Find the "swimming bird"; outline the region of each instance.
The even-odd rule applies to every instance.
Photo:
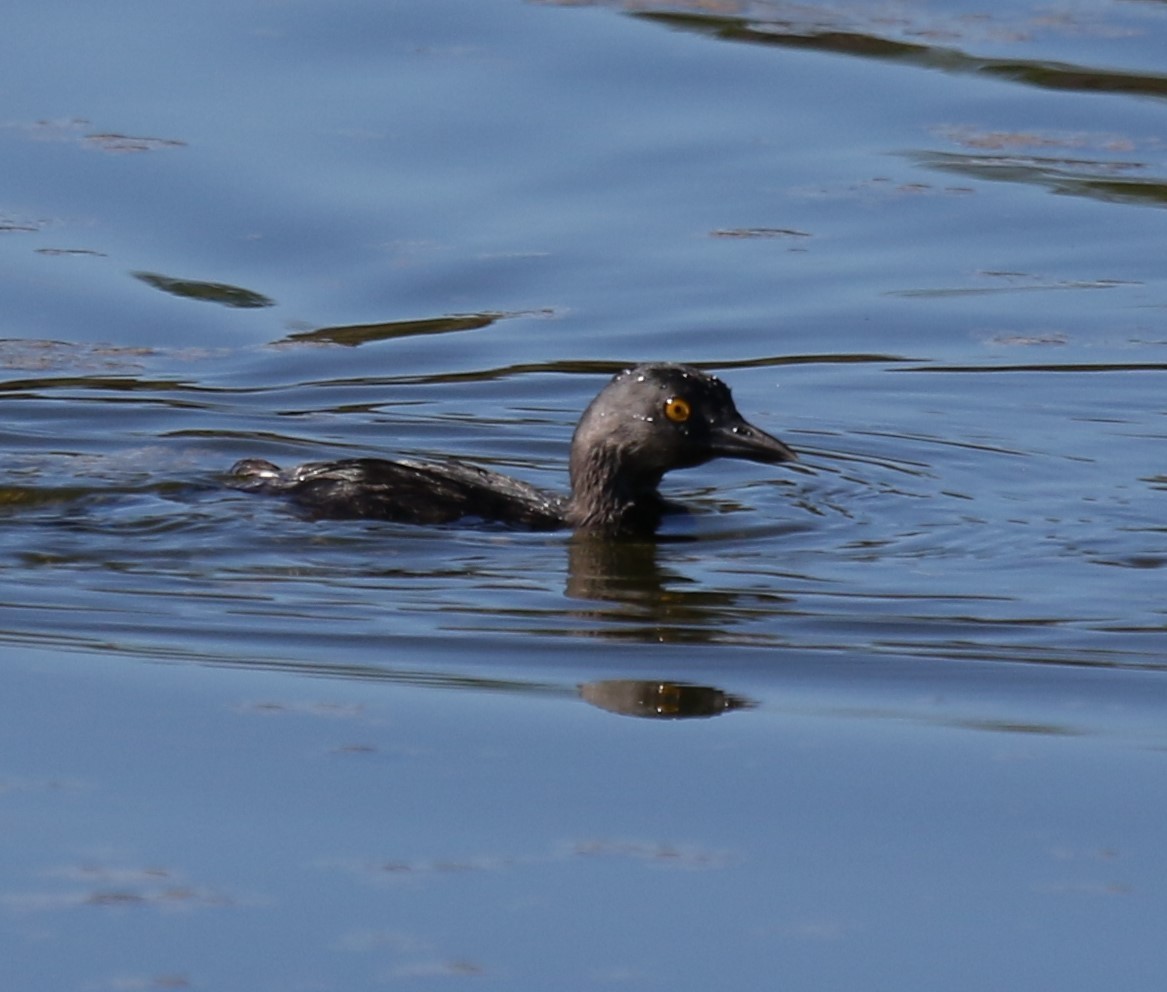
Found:
[[[571,527],[579,531],[611,535],[651,535],[667,506],[657,490],[663,475],[672,470],[698,466],[721,456],[773,464],[797,460],[793,449],[745,420],[737,410],[728,387],[720,379],[687,365],[656,363],[636,366],[617,374],[586,408],[573,434],[570,457],[571,494],[566,498],[493,471],[452,460],[428,462],[359,458],[309,463],[285,471],[263,459],[244,459],[231,468],[229,484],[245,491],[286,496],[314,516],[377,519],[426,524],[445,523],[470,518],[543,530]]]

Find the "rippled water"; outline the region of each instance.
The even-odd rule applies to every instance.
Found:
[[[226,490],[220,479],[233,458],[251,453],[285,461],[375,450],[385,438],[410,456],[452,450],[550,487],[564,487],[566,449],[575,414],[605,377],[568,366],[417,376],[338,378],[251,387],[229,384],[223,356],[189,360],[181,376],[154,369],[170,356],[102,356],[109,371],[61,370],[8,380],[4,391],[22,426],[2,496],[9,523],[1,540],[10,582],[7,640],[218,659],[243,634],[255,651],[315,651],[338,636],[379,656],[387,637],[591,637],[804,647],[824,650],[1160,668],[1164,603],[1155,571],[1167,561],[1158,507],[1165,482],[1145,460],[1159,413],[1157,373],[1109,371],[1124,383],[1113,395],[1097,369],[935,367],[919,361],[789,364],[782,358],[723,373],[738,386],[739,404],[797,447],[804,459],[794,470],[729,464],[673,475],[667,488],[694,512],[668,521],[658,541],[627,546],[464,526],[427,529],[379,523],[306,521],[284,504]],[[821,400],[845,380],[851,393],[839,413]],[[258,361],[277,383],[284,357]],[[846,423],[862,410],[876,410],[883,419]]]
[[[546,988],[751,986],[1159,988],[1165,868],[1157,833],[1164,741],[1167,297],[1161,4],[1095,3],[1058,6],[572,5],[450,1],[436,4],[207,4],[180,11],[17,4],[3,118],[0,528],[0,823],[0,949],[24,988]],[[796,467],[720,462],[667,477],[665,493],[689,507],[650,542],[617,544],[490,528],[306,520],[285,504],[226,489],[223,474],[236,459],[453,454],[562,491],[574,420],[611,373],[644,358],[696,362],[727,380],[744,415],[801,452]]]

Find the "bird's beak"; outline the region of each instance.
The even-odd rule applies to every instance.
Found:
[[[737,417],[717,426],[712,432],[711,446],[715,456],[743,459],[763,463],[780,463],[798,460],[796,453],[784,443],[741,418]]]

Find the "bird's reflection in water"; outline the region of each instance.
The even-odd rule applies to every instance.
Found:
[[[682,577],[662,571],[657,562],[657,543],[653,540],[612,540],[576,533],[568,543],[568,578],[565,592],[570,599],[582,600],[651,603],[659,600],[664,594],[665,578],[678,580]]]
[[[740,594],[683,588],[690,580],[673,570],[659,566],[657,541],[616,541],[575,534],[569,545],[569,568],[566,595],[581,603],[574,613],[578,619],[601,622],[587,632],[594,636],[662,643],[709,642],[725,636],[724,627],[735,613],[741,614]],[[617,679],[588,682],[578,687],[581,698],[592,705],[622,715],[656,719],[675,719],[709,717],[757,705],[750,699],[710,686],[669,679]]]
[[[613,679],[582,684],[578,689],[582,698],[594,706],[623,715],[657,719],[675,719],[717,716],[732,710],[752,707],[756,704],[749,699],[712,687],[665,681],[622,679]]]
[[[664,643],[700,643],[723,642],[731,636],[729,629],[755,618],[771,615],[787,598],[769,591],[718,590],[704,587],[675,569],[658,564],[658,541],[612,541],[576,533],[568,544],[568,575],[565,591],[567,597],[580,603],[571,613],[579,620],[589,622],[579,635]]]

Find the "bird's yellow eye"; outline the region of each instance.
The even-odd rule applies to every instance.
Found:
[[[671,397],[664,402],[663,411],[667,419],[675,423],[684,423],[690,418],[692,410],[690,405],[685,399],[678,397]]]

